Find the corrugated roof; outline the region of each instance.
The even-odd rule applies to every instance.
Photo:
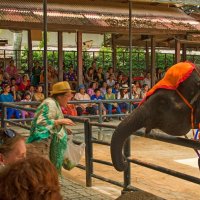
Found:
[[[129,22],[128,13],[128,7],[121,4],[109,5],[95,4],[73,4],[73,3],[62,5],[64,4],[54,4],[50,3],[48,6],[48,21],[49,29],[62,30],[68,31],[69,30],[77,30],[97,32],[120,32],[127,31]],[[183,32],[200,31],[200,23],[177,8],[167,7],[162,6],[158,7],[149,5],[134,5],[133,10],[133,29],[138,31],[143,29],[143,31],[149,33],[149,34],[161,31],[168,33],[172,31],[179,33]],[[22,29],[31,29],[32,25],[35,28],[42,28],[43,16],[42,4],[38,3],[34,4],[30,2],[21,4],[14,1],[0,1],[0,28],[8,27],[13,29],[13,25],[17,26],[21,24]]]

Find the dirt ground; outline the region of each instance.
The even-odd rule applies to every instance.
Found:
[[[142,190],[146,191],[155,195],[162,198],[172,200],[200,200],[200,186],[196,184],[171,176],[146,168],[142,167],[138,165],[132,164],[131,171],[131,184],[136,187]],[[192,149],[182,147],[174,145],[156,141],[145,138],[133,136],[131,144],[132,148],[132,152],[131,156],[138,159],[168,168],[200,178],[200,172],[198,168],[176,162],[175,160],[184,159],[195,158],[196,155]],[[118,181],[123,181],[123,174],[117,171],[112,167],[107,166],[99,164],[94,164],[94,173],[113,180]],[[102,191],[109,194],[115,199],[120,195],[121,188],[101,181],[93,178],[93,184],[94,188],[101,188]],[[93,147],[94,151],[93,157],[99,159],[107,161],[111,161],[110,154],[110,150],[108,146],[99,145],[95,144]],[[63,174],[67,177],[73,179],[73,180],[82,184],[85,184],[85,171],[77,168],[70,171],[63,170]],[[84,164],[84,157],[80,163]]]

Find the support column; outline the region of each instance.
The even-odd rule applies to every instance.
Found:
[[[149,69],[149,51],[148,42],[146,42],[146,52],[145,57],[146,67],[146,71],[150,70]]]
[[[176,39],[175,40],[175,63],[177,63],[181,61],[181,52],[180,54],[181,48],[180,41]]]
[[[78,71],[77,75],[78,81],[78,85],[82,84],[83,82],[83,67],[82,58],[83,60],[82,55],[82,32],[79,32],[78,30],[77,35],[77,60],[78,66],[77,73]]]
[[[33,65],[33,58],[32,43],[31,30],[28,30],[28,71],[29,77],[30,77]]]
[[[63,50],[62,52],[63,48],[63,32],[59,31],[58,32],[58,79],[59,81],[63,81]]]
[[[182,61],[186,61],[187,59],[187,49],[186,44],[183,44],[182,47]]]
[[[114,73],[116,71],[117,63],[117,58],[116,45],[115,38],[115,34],[112,34],[112,66],[114,70]]]
[[[156,59],[155,45],[156,46],[155,40],[155,36],[151,36],[151,86],[154,86],[155,84],[155,77],[156,69],[155,71]]]
[[[44,48],[43,58],[44,74],[44,93],[46,99],[48,96],[48,73],[47,56],[47,0],[43,0],[43,32]]]

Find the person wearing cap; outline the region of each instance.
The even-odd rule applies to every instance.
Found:
[[[67,147],[67,134],[70,134],[70,130],[65,126],[71,126],[75,125],[73,121],[69,119],[65,118],[62,112],[61,107],[65,107],[67,103],[71,98],[71,89],[69,84],[66,80],[62,82],[59,82],[53,85],[51,93],[51,97],[46,98],[40,105],[37,109],[31,126],[30,135],[27,140],[27,143],[37,142],[41,142],[41,154],[48,145],[47,151],[49,151],[49,157],[51,161],[55,166],[60,173],[60,171],[62,166],[64,153]]]
[[[92,104],[87,104],[89,103],[85,104],[81,103],[82,104],[78,104],[76,108],[78,116],[80,116],[84,113],[82,112],[88,112],[86,113],[94,115],[96,114],[96,110],[95,110],[93,106],[92,108]],[[79,101],[86,100],[90,100],[90,96],[86,93],[85,92],[85,87],[82,83],[79,87],[79,92],[75,94],[74,99],[75,100]]]

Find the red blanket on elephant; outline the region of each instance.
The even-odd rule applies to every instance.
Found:
[[[177,64],[176,64],[169,68],[165,75],[163,79],[159,81],[156,85],[154,85],[152,89],[150,89],[146,96],[141,103],[142,103],[157,90],[160,89],[176,90],[180,83],[181,83],[186,80],[186,79],[190,77],[191,74],[195,68],[194,64],[193,63],[185,62],[181,62]]]

